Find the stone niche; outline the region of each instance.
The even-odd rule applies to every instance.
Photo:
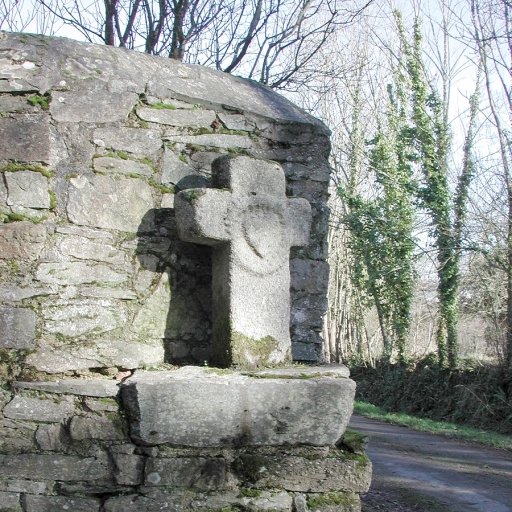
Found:
[[[252,82],[204,68],[115,48],[56,38],[0,32],[0,511],[46,512],[63,509],[80,512],[181,511],[360,511],[358,494],[368,489],[372,468],[355,436],[344,433],[352,411],[355,386],[344,366],[320,364],[322,316],[325,312],[328,275],[326,256],[329,133],[324,125],[272,91]],[[290,235],[284,247],[280,283],[274,305],[289,297],[289,305],[281,309],[275,362],[284,363],[292,359],[317,365],[264,370],[271,357],[249,365],[243,372],[216,368],[213,318],[219,303],[212,299],[212,281],[219,252],[208,222],[200,238],[179,232],[174,208],[185,200],[196,205],[237,186],[212,179],[212,162],[258,162],[284,173],[282,206]],[[257,230],[246,235],[257,256],[264,259],[259,212],[246,216]],[[230,344],[239,336],[237,324],[246,314],[234,308],[221,330]],[[269,188],[265,173],[254,175],[250,195]],[[232,283],[234,295],[247,278],[242,272]],[[238,229],[236,212],[231,217],[231,229]]]

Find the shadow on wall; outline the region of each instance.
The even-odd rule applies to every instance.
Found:
[[[211,330],[212,324],[211,301],[211,247],[183,242],[178,237],[174,211],[172,208],[150,209],[142,220],[138,232],[137,258],[142,270],[148,275],[148,292],[144,293],[146,300],[140,307],[146,309],[148,324],[155,322],[162,323],[161,316],[156,313],[152,319],[153,311],[162,311],[162,301],[169,300],[164,330],[163,325],[156,325],[156,330],[163,339],[165,354],[165,362],[173,364],[203,364],[211,358]]]

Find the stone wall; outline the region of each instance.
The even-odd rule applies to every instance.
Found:
[[[175,364],[202,364],[210,359],[211,317],[211,248],[178,240],[173,209],[174,194],[183,188],[208,187],[211,161],[222,154],[245,154],[280,162],[285,170],[288,196],[305,197],[313,207],[312,241],[307,248],[291,251],[292,296],[291,333],[295,360],[320,360],[322,316],[325,310],[328,273],[326,251],[329,135],[325,126],[270,90],[252,82],[204,68],[123,50],[57,38],[0,33],[0,216],[0,348],[2,352],[0,375],[5,379],[33,380],[53,376],[115,375],[121,370],[157,366],[164,362]]]

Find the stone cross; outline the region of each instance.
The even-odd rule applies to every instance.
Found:
[[[308,245],[311,220],[311,210],[307,199],[286,198],[284,171],[278,163],[242,156],[232,157],[222,156],[212,163],[212,189],[190,189],[179,192],[176,197],[175,210],[179,237],[186,241],[209,245],[213,247],[212,262],[213,321],[212,345],[215,365],[225,367],[232,365],[243,368],[280,364],[291,361],[291,344],[289,331],[290,315],[290,278],[289,261],[290,247]]]

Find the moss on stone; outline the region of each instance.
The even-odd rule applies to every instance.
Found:
[[[324,506],[352,506],[358,504],[358,500],[356,494],[337,491],[332,491],[332,492],[321,494],[311,497],[307,498],[307,504],[308,508],[313,509],[320,509]]]
[[[206,191],[203,189],[189,189],[191,190],[186,190],[182,191],[182,195],[184,199],[188,201],[190,204],[194,205],[198,198],[205,194]]]
[[[54,173],[50,171],[39,165],[22,164],[10,162],[10,163],[0,168],[0,172],[10,172],[27,171],[38,172],[44,176],[50,178],[54,176]]]
[[[261,492],[260,490],[243,487],[239,489],[239,493],[238,497],[241,498],[257,498],[261,496]]]
[[[277,340],[271,336],[267,336],[259,340],[251,338],[243,334],[233,330],[230,335],[232,356],[232,364],[237,367],[243,369],[253,369],[270,365],[270,357],[273,352],[279,348]]]
[[[365,434],[351,429],[347,429],[341,440],[340,447],[348,449],[351,453],[363,455],[364,453],[368,438]]]

